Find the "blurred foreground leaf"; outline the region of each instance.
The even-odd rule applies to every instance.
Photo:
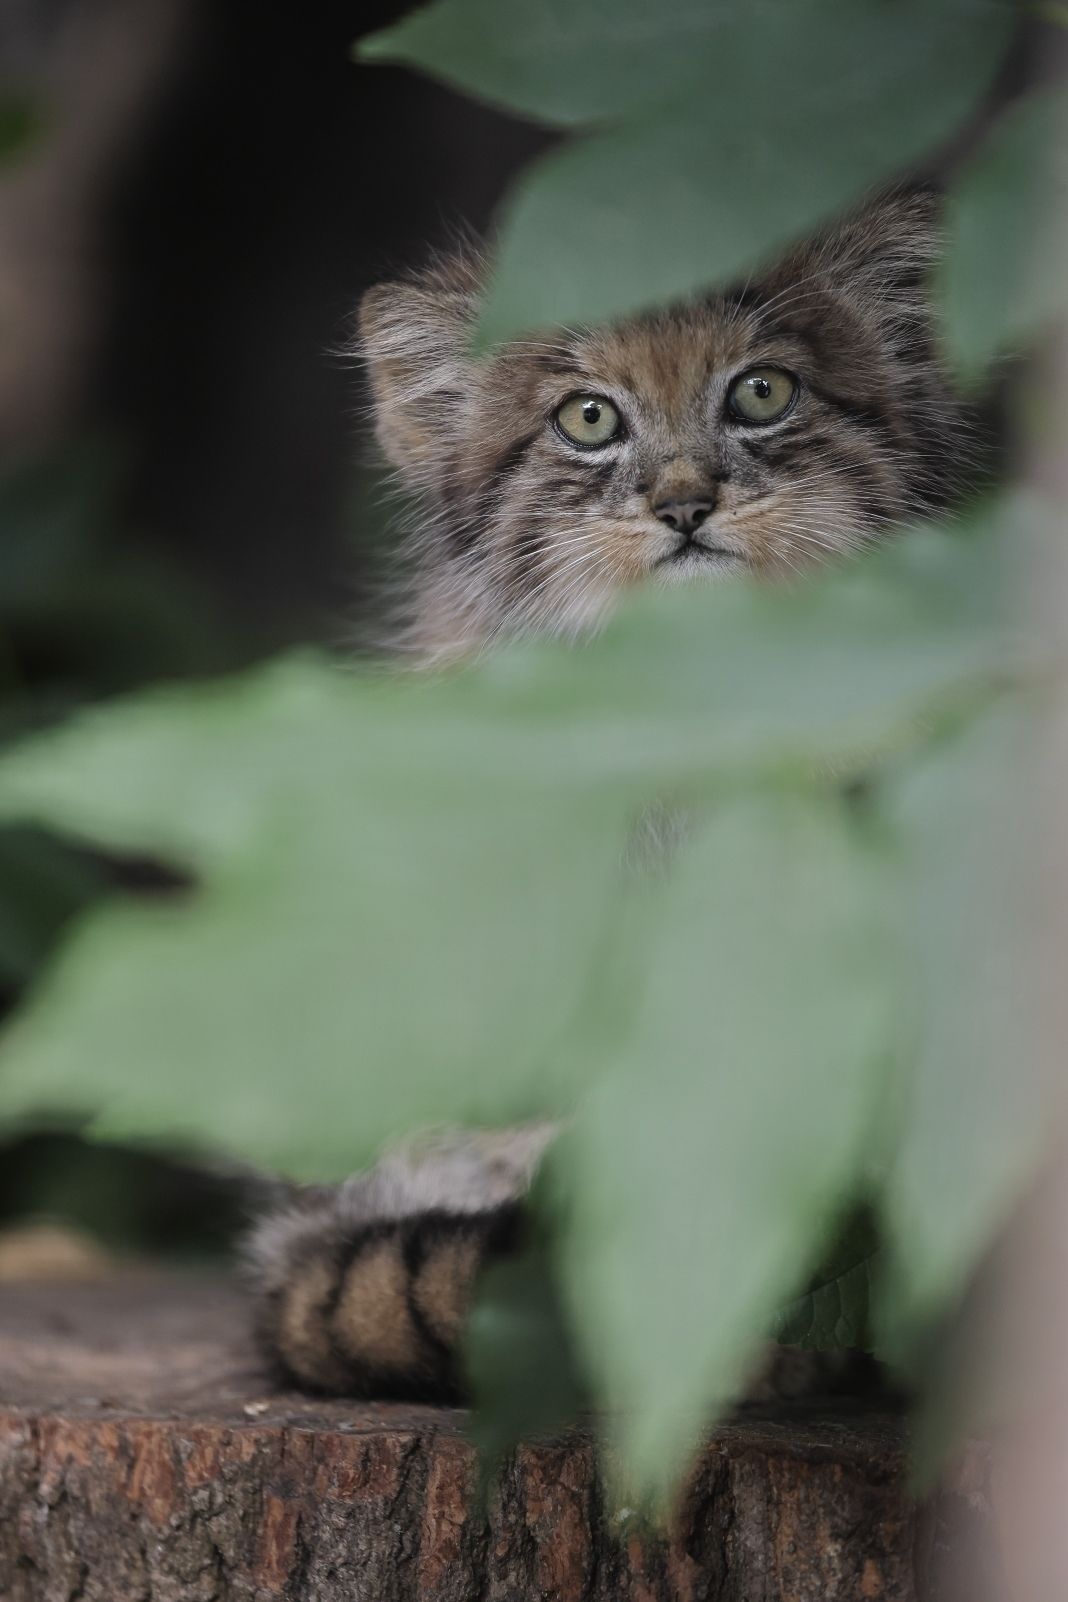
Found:
[[[228,1146],[243,1157],[320,1177],[350,1169],[389,1135],[437,1121],[501,1121],[564,1110],[604,1062],[596,985],[619,936],[620,867],[634,821],[661,800],[697,802],[763,778],[791,785],[823,769],[845,778],[938,728],[1012,665],[1004,638],[992,625],[991,557],[980,539],[916,536],[851,567],[778,591],[745,586],[644,596],[603,638],[578,651],[546,642],[509,651],[443,681],[356,676],[301,657],[228,682],[141,694],[23,743],[0,763],[0,815],[190,871],[199,888],[155,904],[111,903],[81,922],[0,1050],[0,1117],[54,1111],[92,1114],[95,1131],[117,1137],[156,1135]]]
[[[618,116],[665,95],[665,81],[677,88],[702,70],[709,45],[723,25],[723,7],[705,0],[666,0],[653,12],[644,0],[586,0],[582,6],[567,0],[538,0],[522,6],[503,0],[440,0],[415,10],[395,25],[361,40],[354,53],[367,62],[389,61],[413,66],[468,93],[510,110],[550,123],[581,124]]]
[[[902,877],[909,901],[910,955],[915,983],[917,1054],[901,1088],[901,1131],[885,1194],[886,1221],[897,1276],[882,1319],[887,1342],[895,1349],[954,1302],[1011,1206],[1020,1198],[1057,1124],[1050,1119],[1062,1066],[1040,1034],[1044,990],[1060,981],[1050,970],[1051,882],[1042,876],[1035,841],[1057,839],[1055,819],[1043,816],[1043,803],[1056,793],[1043,783],[1042,753],[1049,732],[1038,702],[1029,716],[1015,699],[996,708],[904,771],[886,803],[902,839]]]
[[[319,663],[295,659],[230,686],[154,696],[94,717],[38,746],[39,809],[63,827],[174,862],[203,877],[202,889],[167,904],[110,904],[84,926],[4,1045],[1,1098],[8,1117],[56,1107],[92,1112],[96,1131],[118,1137],[162,1131],[203,1144],[231,1143],[257,1161],[319,1173],[343,1173],[412,1120],[500,1121],[558,1107],[563,1090],[537,1067],[576,1001],[604,911],[604,887],[619,859],[624,819],[565,782],[499,767],[491,751],[436,765],[438,700],[408,695],[406,726],[389,686],[361,685]]]
[[[949,194],[947,250],[940,272],[944,299],[946,336],[955,359],[966,372],[974,375],[1003,350],[1021,350],[1068,308],[1068,293],[1056,231],[1065,229],[1068,204],[1068,110],[1063,85],[1031,95],[1009,108],[996,123],[977,152],[958,176]]]
[[[728,283],[910,166],[953,134],[989,85],[1011,29],[1013,8],[997,0],[768,0],[743,5],[669,0],[652,12],[645,0],[577,6],[554,0],[440,0],[361,46],[364,58],[403,60],[511,109],[561,123],[611,125],[540,160],[522,177],[505,208],[496,270],[480,322],[486,344],[530,329],[601,320]]]
[[[585,1098],[557,1154],[574,1218],[564,1244],[568,1306],[599,1401],[615,1411],[626,1456],[646,1485],[662,1491],[683,1466],[702,1423],[735,1396],[753,1359],[753,1330],[767,1327],[787,1288],[800,1289],[812,1269],[815,1246],[859,1183],[870,1154],[896,1050],[896,937],[883,852],[832,791],[739,794],[715,808],[660,891],[656,935],[615,1070]]]
[[[481,1277],[465,1345],[475,1404],[471,1433],[480,1450],[484,1490],[501,1460],[525,1438],[560,1431],[573,1423],[588,1401],[576,1368],[570,1339],[544,1249],[537,1247],[516,1258],[492,1265]]]

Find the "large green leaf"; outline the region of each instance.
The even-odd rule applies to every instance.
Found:
[[[891,1346],[953,1305],[1001,1223],[1033,1174],[1039,1157],[1058,1126],[1051,1118],[1052,1098],[1063,1068],[1045,1033],[1051,1022],[1049,1002],[1061,980],[1051,953],[1058,916],[1048,903],[1062,885],[1049,871],[1061,820],[1043,814],[1051,795],[1043,753],[1050,750],[1052,724],[1033,707],[1029,716],[1011,699],[970,724],[958,737],[909,766],[888,798],[888,810],[899,831],[916,999],[911,1026],[918,1042],[915,1070],[901,1085],[900,1138],[883,1199],[897,1277],[885,1309],[885,1334]]]
[[[958,55],[986,67],[986,52],[975,57],[975,39],[991,27],[1003,29],[1006,8],[991,0],[904,0],[890,6],[878,0],[669,0],[650,8],[647,0],[486,0],[437,0],[357,45],[359,59],[405,63],[506,109],[551,123],[583,125],[622,118],[652,104],[694,99],[709,113],[723,99],[743,117],[755,107],[766,116],[769,101],[779,97],[810,108],[818,105],[829,84],[857,108],[871,89],[885,93],[900,77],[904,49],[934,50],[951,83],[959,75]]]
[[[832,765],[843,778],[855,775],[998,680],[1023,671],[1035,644],[1007,629],[1001,599],[1000,525],[1014,510],[995,505],[953,536],[926,530],[894,540],[851,563],[787,586],[735,583],[718,588],[646,593],[599,640],[579,651],[530,646],[500,657],[471,684],[483,707],[508,727],[518,718],[529,742],[537,731],[569,739],[567,761],[615,783],[653,780],[660,792],[689,784]]]
[[[361,45],[363,58],[402,60],[515,111],[569,125],[616,124],[542,159],[521,181],[506,207],[498,265],[482,317],[481,338],[488,343],[532,327],[600,320],[732,280],[930,151],[954,132],[988,86],[1011,26],[1012,7],[995,0],[760,0],[740,4],[670,0],[652,11],[645,0],[565,4],[560,0],[439,0]]]
[[[365,685],[312,661],[294,660],[235,685],[156,695],[96,714],[8,760],[8,807],[48,817],[53,825],[186,865],[204,881],[193,893],[151,904],[112,904],[83,925],[25,1013],[9,1030],[0,1058],[0,1109],[9,1119],[52,1108],[89,1112],[96,1132],[227,1143],[250,1158],[316,1174],[345,1172],[397,1130],[443,1119],[498,1121],[559,1107],[566,1098],[549,1049],[581,994],[588,955],[599,937],[606,890],[620,860],[625,819],[609,797],[591,795],[556,770],[548,775],[461,750],[444,763],[432,694],[420,723],[418,690],[398,720],[390,685]]]
[[[481,1275],[467,1334],[465,1354],[475,1407],[471,1433],[481,1452],[483,1488],[487,1488],[502,1459],[524,1439],[557,1432],[571,1424],[587,1404],[585,1389],[575,1367],[573,1351],[545,1251],[540,1245],[515,1258],[496,1263]]]
[[[953,355],[962,368],[974,374],[1005,349],[1021,349],[1068,308],[1068,296],[1057,230],[1063,230],[1068,196],[1068,130],[1063,87],[1030,95],[1004,113],[952,185],[947,210],[947,247],[940,274],[944,299],[946,336]]]
[[[883,853],[832,793],[761,791],[722,803],[697,833],[660,890],[655,940],[635,985],[633,1024],[619,1044],[615,1066],[585,1099],[556,1157],[574,1217],[564,1247],[568,1307],[601,1402],[624,1411],[617,1422],[629,1457],[646,1483],[660,1487],[681,1467],[704,1418],[732,1397],[755,1353],[754,1336],[809,1275],[827,1227],[865,1168],[895,1049],[896,966]]]
[[[999,526],[1010,512],[996,505],[954,536],[921,529],[838,568],[821,570],[789,585],[746,583],[642,593],[598,639],[577,648],[544,641],[513,646],[444,681],[364,678],[309,669],[142,697],[84,720],[68,734],[26,745],[0,771],[0,814],[43,810],[59,827],[100,833],[110,844],[162,848],[201,863],[209,849],[226,852],[255,837],[250,824],[270,805],[254,769],[286,764],[278,742],[291,739],[297,762],[320,757],[301,717],[333,719],[347,732],[333,761],[361,762],[355,739],[391,740],[388,761],[400,777],[434,766],[479,780],[501,770],[552,783],[556,775],[627,788],[635,801],[689,783],[832,764],[846,776],[914,737],[920,727],[1026,663],[1028,644],[1006,630],[1000,604]],[[174,766],[173,750],[182,740],[210,740],[209,752],[227,753],[235,736],[246,743],[248,783],[233,787],[228,766]]]
[[[698,83],[719,37],[735,25],[734,8],[720,0],[666,0],[654,9],[644,0],[539,0],[522,6],[506,0],[441,0],[416,10],[395,25],[362,41],[355,52],[362,61],[390,61],[408,64],[505,109],[551,123],[585,124],[622,115]],[[782,0],[751,0],[751,10],[771,26],[784,15]]]
[[[0,1051],[0,1116],[88,1110],[101,1133],[214,1139],[255,1160],[320,1174],[348,1168],[391,1133],[437,1120],[501,1120],[565,1107],[596,1053],[575,1061],[571,1025],[614,934],[620,862],[632,820],[665,795],[672,803],[825,766],[845,778],[930,730],[1005,667],[1004,648],[991,624],[990,559],[981,541],[917,536],[853,568],[779,591],[745,587],[644,596],[602,639],[579,651],[549,642],[513,649],[442,681],[359,676],[299,658],[235,681],[151,693],[100,709],[12,751],[0,765],[0,817],[32,821],[117,850],[143,852],[193,872],[200,887],[159,904],[113,904],[84,920]]]
[[[767,5],[711,8],[706,36],[684,28],[663,55],[623,43],[610,82],[645,75],[651,90],[659,81],[663,98],[610,128],[551,153],[527,172],[505,207],[497,267],[482,314],[480,338],[487,343],[536,327],[597,321],[731,281],[922,157],[954,131],[987,87],[1006,40],[1012,9],[998,3],[864,0],[770,0]],[[498,27],[514,26],[516,59],[526,14],[545,20],[537,4],[527,7],[500,6]],[[471,59],[486,69],[480,30],[464,31],[455,0],[451,20]],[[501,72],[502,98],[515,86],[516,74]]]

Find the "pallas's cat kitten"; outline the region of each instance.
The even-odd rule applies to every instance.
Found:
[[[380,285],[365,295],[360,314],[360,344],[373,388],[377,439],[415,499],[410,539],[419,570],[407,643],[426,659],[461,655],[502,634],[527,631],[578,633],[600,620],[619,589],[648,579],[665,583],[744,572],[787,573],[815,559],[849,551],[904,517],[939,508],[960,489],[969,464],[968,421],[941,364],[927,290],[938,241],[938,200],[917,192],[892,196],[808,242],[731,293],[701,297],[605,328],[569,330],[516,340],[482,361],[467,355],[481,289],[482,263],[474,253],[447,257],[407,281]]]
[[[666,582],[744,572],[780,574],[856,548],[899,520],[945,506],[976,474],[972,426],[941,365],[927,284],[938,241],[938,205],[929,194],[893,195],[804,245],[742,287],[600,329],[560,331],[514,342],[481,362],[466,353],[479,297],[480,265],[467,255],[440,261],[418,277],[371,289],[361,308],[361,342],[373,385],[378,440],[416,495],[417,596],[407,642],[425,660],[467,654],[500,635],[531,630],[576,633],[599,621],[619,589],[646,579]],[[486,1256],[512,1248],[518,1205],[548,1134],[529,1129],[435,1143],[394,1154],[341,1186],[295,1191],[255,1229],[248,1246],[265,1345],[289,1376],[305,1386],[356,1395],[452,1398],[458,1391],[457,1352],[475,1276]]]

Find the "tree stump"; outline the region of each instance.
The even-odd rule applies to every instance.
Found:
[[[144,1275],[103,1282],[0,1285],[0,1600],[7,1602],[527,1602],[910,1602],[923,1594],[932,1530],[905,1494],[902,1425],[891,1417],[805,1409],[743,1416],[716,1431],[702,1452],[669,1533],[650,1533],[628,1512],[609,1511],[601,1494],[590,1438],[582,1433],[522,1446],[503,1473],[487,1520],[467,1506],[475,1465],[460,1412],[408,1406],[327,1402],[273,1389],[252,1353],[241,1292],[223,1280]]]

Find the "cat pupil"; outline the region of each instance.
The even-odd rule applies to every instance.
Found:
[[[599,420],[601,409],[596,403],[588,402],[583,406],[583,418],[589,424],[594,424]]]
[[[754,391],[758,397],[762,399],[766,398],[770,395],[771,387],[769,381],[765,379],[757,379],[753,386]]]

